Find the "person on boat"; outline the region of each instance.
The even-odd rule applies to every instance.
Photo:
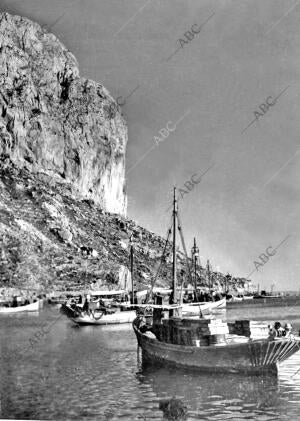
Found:
[[[98,307],[100,310],[104,310],[106,307],[104,302],[101,298],[99,299],[99,303]]]
[[[285,337],[287,338],[294,339],[294,335],[292,333],[292,325],[290,323],[286,323],[284,328],[285,332]]]
[[[83,311],[84,312],[90,313],[89,312],[89,302],[87,296],[86,298],[82,309]]]
[[[138,326],[139,330],[143,333],[145,333],[148,329],[146,322],[146,318],[143,316],[142,315],[139,319]]]
[[[268,324],[269,332],[269,338],[270,340],[274,340],[277,336],[278,338],[278,328],[281,326],[279,322],[276,322],[274,325],[275,326],[269,325]],[[278,324],[279,323],[279,326]]]
[[[273,329],[271,325],[269,323],[268,325],[269,339],[272,339],[273,334],[271,333],[273,333]]]
[[[69,303],[70,307],[71,308],[74,310],[76,309],[76,303],[74,299],[72,297],[70,300],[70,305]]]
[[[199,302],[203,302],[204,300],[204,294],[202,290],[200,290],[199,295]]]
[[[282,327],[280,322],[275,322],[274,326],[275,332],[275,337],[281,337],[285,336],[285,331]]]

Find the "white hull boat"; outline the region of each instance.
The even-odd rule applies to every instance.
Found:
[[[36,302],[29,304],[16,307],[0,307],[0,314],[8,314],[24,312],[29,312],[38,311],[40,306],[40,305],[39,301],[36,301]]]
[[[248,296],[238,297],[234,296],[229,300],[235,302],[240,302],[249,300],[253,300],[254,297],[252,296]]]
[[[201,309],[201,312],[205,311],[209,311],[213,310],[226,308],[226,298],[224,298],[218,301],[205,302],[195,303],[183,304],[182,307],[182,314],[185,315],[199,315]]]
[[[102,325],[117,324],[132,323],[136,316],[135,311],[118,311],[112,314],[105,314],[101,312],[97,312],[90,314],[82,314],[76,317],[71,317],[71,320],[75,323],[81,325]]]

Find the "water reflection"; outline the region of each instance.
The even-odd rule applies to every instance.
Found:
[[[37,316],[30,315],[19,318],[6,317],[0,318],[1,352],[0,378],[2,418],[69,420],[160,420],[177,415],[188,420],[236,420],[243,419],[263,421],[272,420],[297,420],[300,409],[300,371],[300,351],[283,364],[279,371],[279,377],[256,377],[233,375],[211,375],[164,368],[155,368],[143,365],[141,359],[141,353],[137,351],[136,339],[131,326],[88,326],[79,328],[64,317],[57,320],[57,313],[45,309]],[[28,347],[29,340],[44,323],[55,322],[47,335],[42,337],[34,347]],[[17,345],[19,350],[13,354]]]
[[[268,414],[275,417],[279,407],[281,413],[281,401],[279,384],[277,376],[267,376],[261,377],[224,374],[220,375],[210,375],[163,368],[158,369],[152,366],[142,364],[141,370],[137,376],[141,384],[145,384],[150,385],[156,395],[162,400],[167,400],[175,397],[181,400],[188,408],[190,417],[202,417],[202,419],[217,419],[222,414],[240,415],[239,417],[249,419],[249,416],[255,416],[260,413]]]

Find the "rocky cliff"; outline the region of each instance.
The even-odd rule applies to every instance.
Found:
[[[118,215],[106,212],[98,205],[87,199],[77,200],[65,184],[54,183],[49,185],[48,178],[43,179],[25,169],[20,169],[13,165],[0,166],[0,242],[0,288],[5,286],[35,289],[45,291],[57,290],[61,291],[80,290],[94,286],[100,288],[118,284],[120,277],[120,270],[125,267],[129,267],[129,237],[133,236],[135,253],[134,276],[137,287],[147,286],[158,268],[164,246],[164,239],[140,227],[133,221]],[[159,273],[158,285],[167,285],[172,272],[169,260]],[[184,263],[183,255],[179,255],[180,262]]]
[[[127,139],[127,128],[118,106],[107,90],[101,84],[80,77],[76,58],[59,41],[53,34],[47,32],[37,24],[25,18],[4,13],[0,15],[0,156],[18,167],[27,169],[32,173],[47,175],[52,183],[66,183],[71,189],[74,197],[90,199],[107,211],[122,214],[126,213],[125,176],[125,155]]]
[[[49,177],[31,173],[25,168],[19,169],[13,164],[0,163],[0,287],[15,287],[34,289],[45,292],[54,291],[71,291],[89,288],[116,287],[124,268],[129,267],[129,238],[133,236],[134,252],[134,279],[136,288],[145,289],[157,275],[156,286],[170,286],[172,277],[171,244],[166,247],[166,257],[162,263],[161,258],[166,243],[165,239],[137,225],[134,221],[124,217],[106,212],[98,205],[87,199],[79,200],[73,196],[71,189],[66,188],[66,183],[49,183]],[[188,273],[185,256],[178,250],[178,281],[187,280]],[[226,280],[221,273],[213,272],[213,283],[220,288],[224,287]],[[234,278],[226,284],[234,288],[243,287],[245,279]],[[208,285],[205,269],[202,269],[202,285]]]
[[[129,265],[129,237],[134,236],[134,280],[138,289],[147,287],[155,277],[159,268],[156,285],[169,286],[172,271],[170,243],[166,248],[166,258],[161,262],[161,256],[165,246],[165,240],[141,227],[125,217],[126,209],[126,196],[124,192],[125,152],[127,138],[127,129],[118,106],[105,88],[101,85],[80,77],[75,57],[51,34],[44,31],[40,26],[21,17],[0,13],[0,283],[0,287],[15,287],[43,291],[65,291],[116,286]],[[178,251],[178,280],[187,279],[186,258]],[[224,285],[224,276],[214,272],[214,283],[220,286]],[[207,285],[205,269],[203,269],[201,282]],[[234,279],[235,286],[243,286],[243,280]]]

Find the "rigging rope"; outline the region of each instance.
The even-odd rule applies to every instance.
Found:
[[[190,279],[192,282],[191,268],[190,270],[189,260],[187,252],[183,235],[181,221],[179,215],[178,208],[177,210],[178,228],[180,235],[182,243],[182,247],[183,247],[186,258],[186,261]],[[199,314],[200,318],[204,317],[199,304]],[[195,297],[198,301],[197,293],[197,289],[195,284]],[[182,287],[181,289],[181,295],[182,293]],[[180,300],[181,302],[181,298],[180,296]],[[195,281],[196,283],[196,280]],[[183,286],[183,283],[182,284]]]
[[[184,237],[183,236],[181,220],[180,219],[178,210],[177,210],[178,228],[180,234],[182,245],[186,259],[187,266],[190,280],[192,283],[192,278],[191,271],[189,263],[189,259],[186,248],[185,243]]]
[[[169,238],[171,234],[172,230],[171,227],[170,227],[167,232],[167,236],[164,248],[157,271],[153,280],[151,283],[151,286],[147,295],[146,302],[147,303],[152,298],[152,294],[153,290],[155,284],[159,273],[162,266],[164,262],[165,253],[169,242]]]
[[[173,226],[172,222],[170,227],[167,232],[167,237],[163,252],[161,258],[159,266],[155,276],[152,282],[146,298],[145,303],[148,303],[152,297],[153,291],[154,286],[158,276],[160,270],[164,262],[164,258],[168,243],[169,243],[169,238],[172,232],[172,224]],[[178,225],[178,229],[180,236],[182,245],[186,259],[186,262],[190,281],[192,281],[192,277],[191,270],[189,263],[189,259],[182,230],[182,226],[181,221],[179,215],[178,209],[177,207],[176,216],[177,214]],[[181,287],[180,298],[180,302],[182,302],[183,283],[182,281]],[[199,307],[200,317],[202,317],[202,312],[200,306]],[[195,293],[196,295],[197,291],[195,288]]]

